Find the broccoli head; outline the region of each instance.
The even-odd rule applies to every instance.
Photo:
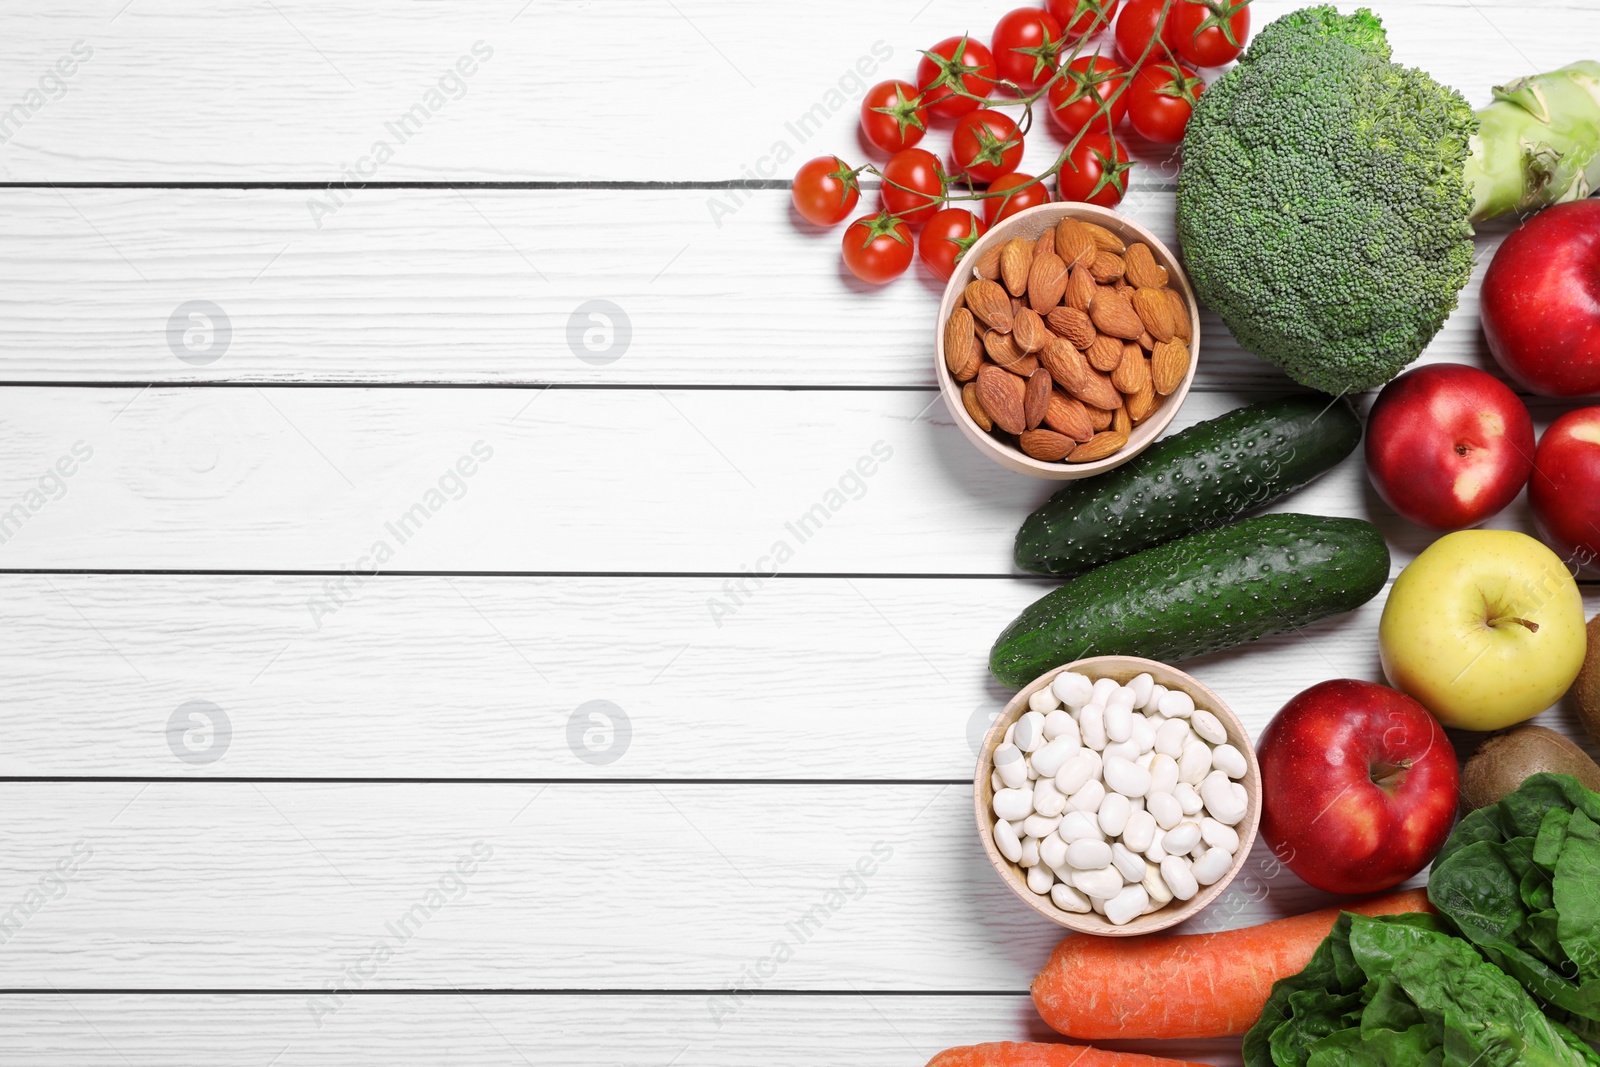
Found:
[[[1453,309],[1472,267],[1471,195],[1462,171],[1477,121],[1465,98],[1419,71],[1394,64],[1380,21],[1365,8],[1348,17],[1325,5],[1294,12],[1265,27],[1235,68],[1202,93],[1187,128],[1177,195],[1177,222],[1183,260],[1200,299],[1216,310],[1244,347],[1283,368],[1294,380],[1329,393],[1357,392],[1382,384],[1417,357]]]

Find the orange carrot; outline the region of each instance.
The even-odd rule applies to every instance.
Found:
[[[1024,1042],[992,1042],[948,1049],[934,1056],[926,1067],[1206,1067],[1195,1063],[1132,1053],[1101,1050],[1078,1045]]]
[[[1257,1021],[1275,981],[1302,971],[1343,910],[1372,915],[1432,910],[1422,889],[1394,893],[1233,931],[1194,935],[1153,935],[1119,938],[1076,935],[1061,941],[1031,987],[1034,1003],[1043,1020],[1058,1032],[1082,1039],[1208,1038],[1242,1034]]]

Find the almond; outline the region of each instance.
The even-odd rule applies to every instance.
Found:
[[[1041,367],[1033,372],[1025,381],[1024,418],[1027,429],[1031,430],[1037,428],[1042,422],[1048,409],[1049,401],[1053,391],[1053,382],[1048,370]]]
[[[1089,268],[1081,264],[1071,268],[1068,284],[1063,296],[1064,304],[1086,313],[1098,289]]]
[[[1155,393],[1151,382],[1147,379],[1142,390],[1126,397],[1125,404],[1131,420],[1136,425],[1140,423],[1154,411],[1158,404],[1159,399]]]
[[[968,381],[976,375],[982,354],[980,343],[975,331],[973,316],[967,309],[961,308],[952,313],[946,321],[943,340],[945,361],[949,370],[958,381]]]
[[[987,357],[996,364],[1003,367],[1021,360],[1026,355],[1013,341],[1011,335],[991,330],[983,335],[982,346]]]
[[[1123,278],[1125,269],[1123,259],[1114,253],[1102,250],[1097,253],[1095,258],[1089,266],[1089,270],[1095,281],[1104,284],[1112,284]]]
[[[1009,297],[999,284],[993,281],[980,279],[969,283],[964,290],[966,304],[976,318],[985,325],[1001,332],[1009,332],[1012,326],[1012,309]]]
[[[1112,371],[1112,383],[1118,391],[1126,395],[1133,395],[1151,386],[1151,374],[1142,350],[1136,345],[1123,345],[1122,357],[1116,369]]]
[[[979,279],[993,280],[999,277],[1000,270],[999,265],[1003,246],[996,245],[989,248],[973,265],[974,272]]]
[[[1089,440],[1095,432],[1086,408],[1081,402],[1058,389],[1052,391],[1044,419],[1044,425],[1081,443]]]
[[[1097,249],[1120,254],[1125,251],[1125,244],[1123,240],[1110,230],[1097,224],[1086,222],[1080,223],[1089,234]]]
[[[1108,372],[1115,370],[1122,362],[1124,349],[1123,342],[1115,338],[1104,336],[1097,336],[1093,343],[1084,350],[1085,357],[1090,366],[1097,371]]]
[[[1012,336],[1018,348],[1023,352],[1030,353],[1038,351],[1051,335],[1040,315],[1025,306],[1014,314]]]
[[[992,420],[982,407],[977,398],[977,387],[975,382],[968,382],[962,388],[962,399],[964,408],[978,426],[986,433],[992,431],[994,425]]]
[[[1119,338],[1130,340],[1136,339],[1145,328],[1128,297],[1123,294],[1101,290],[1090,305],[1089,316],[1099,332]],[[985,319],[983,311],[971,298],[969,293],[969,303],[980,319]]]
[[[1127,445],[1128,434],[1109,431],[1097,433],[1091,440],[1074,448],[1066,457],[1068,462],[1079,463],[1096,461],[1110,457]]]
[[[1155,391],[1164,396],[1172,393],[1181,385],[1189,369],[1190,355],[1186,345],[1175,339],[1157,343],[1152,352],[1151,361],[1152,380]]]
[[[1064,459],[1079,446],[1071,436],[1047,429],[1030,429],[1021,434],[1018,442],[1022,451],[1029,456],[1042,461],[1057,462]]]
[[[1112,431],[1126,436],[1132,433],[1131,419],[1124,400],[1113,413]]]
[[[1160,289],[1168,285],[1168,274],[1166,269],[1157,263],[1151,250],[1146,244],[1136,242],[1128,247],[1125,254],[1126,277],[1134,287]]]
[[[1146,331],[1158,341],[1171,340],[1175,333],[1175,327],[1171,315],[1171,308],[1163,289],[1144,287],[1133,291],[1131,301],[1133,307]]]
[[[1054,382],[1070,393],[1078,389],[1089,389],[1094,373],[1082,353],[1061,338],[1051,338],[1038,354],[1040,365],[1050,373]]]
[[[1052,252],[1044,252],[1033,259],[1028,278],[1028,304],[1038,314],[1046,314],[1059,305],[1067,284],[1068,272],[1065,263]]]
[[[1055,249],[1058,257],[1071,267],[1080,264],[1087,266],[1095,257],[1097,246],[1087,224],[1071,218],[1063,218],[1057,225],[1055,232]]]
[[[1157,341],[1147,331],[1140,334],[1137,339],[1137,343],[1144,351],[1148,352],[1152,350]]]
[[[1033,256],[1032,243],[1021,237],[1012,239],[1001,246],[999,265],[1000,278],[1008,292],[1015,296],[1021,296],[1026,290],[1029,269]]]
[[[1035,239],[1034,246],[1034,258],[1046,253],[1055,254],[1055,244],[1053,230],[1046,230]]]
[[[1061,306],[1050,311],[1045,320],[1050,330],[1066,340],[1076,348],[1085,349],[1095,341],[1097,333],[1087,313],[1072,307]]]
[[[1096,432],[1101,432],[1109,429],[1112,419],[1112,410],[1098,408],[1084,404],[1085,412],[1089,419],[1092,429]]]
[[[1174,336],[1188,342],[1192,337],[1192,329],[1191,314],[1182,297],[1176,290],[1169,288],[1164,289],[1169,305],[1172,309],[1172,319],[1175,327]]]
[[[1023,408],[1026,386],[1022,379],[997,367],[983,366],[979,371],[976,383],[976,399],[997,427],[1008,433],[1019,434],[1026,428]]]
[[[1036,355],[1029,354],[1014,362],[1003,365],[1002,369],[1025,379],[1039,369],[1040,363]]]
[[[1063,383],[1069,393],[1090,407],[1109,412],[1115,410],[1122,402],[1121,395],[1111,383],[1109,376],[1093,371],[1087,380]]]

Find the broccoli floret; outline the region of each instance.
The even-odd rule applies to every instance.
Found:
[[[1245,348],[1278,365],[1299,382],[1331,394],[1355,392],[1381,385],[1419,355],[1454,307],[1472,268],[1471,196],[1462,170],[1477,121],[1465,98],[1422,73],[1393,63],[1380,21],[1367,9],[1345,17],[1331,7],[1313,7],[1279,18],[1262,31],[1235,68],[1202,94],[1187,127],[1177,197],[1177,222],[1183,260],[1199,297],[1219,314]]]

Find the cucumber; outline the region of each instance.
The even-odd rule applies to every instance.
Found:
[[[1070,575],[1193,532],[1228,523],[1303,486],[1347,457],[1361,440],[1361,422],[1349,400],[1302,394],[1245,406],[1167,437],[1124,465],[1099,477],[1069,484],[1026,518],[1016,537],[1014,556],[1020,569],[1038,573]]]
[[[1108,563],[1071,580],[1025,609],[996,640],[990,655],[990,671],[1008,686],[1019,687],[1056,666],[1092,655],[1134,655],[1172,663],[1289,630],[1360,606],[1382,590],[1389,576],[1390,556],[1381,532],[1366,520],[1276,513],[1202,532]]]

